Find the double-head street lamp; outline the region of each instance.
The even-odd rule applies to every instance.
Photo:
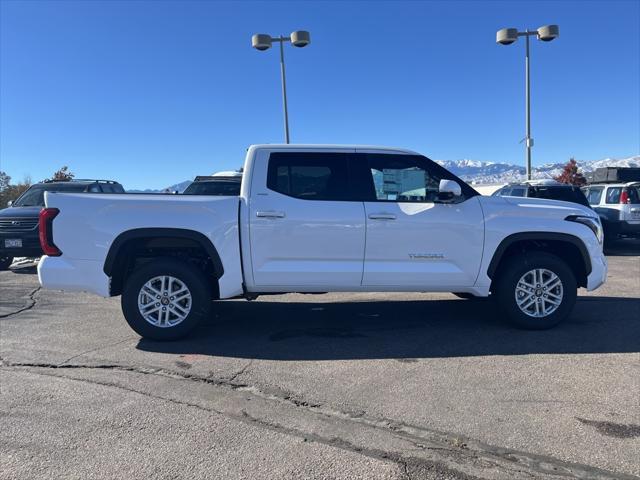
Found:
[[[252,36],[252,47],[260,51],[264,51],[271,48],[273,42],[278,42],[280,45],[280,55],[281,75],[284,115],[285,141],[288,145],[290,143],[286,89],[284,54],[283,43],[289,42],[296,47],[304,47],[310,44],[310,34],[306,31],[294,31],[288,38],[281,35],[278,37],[272,37],[266,34],[256,34]]]
[[[515,42],[519,37],[524,36],[526,47],[525,60],[526,118],[526,134],[525,138],[526,146],[526,167],[527,179],[531,181],[531,149],[533,145],[533,139],[531,138],[530,121],[530,65],[529,42],[529,37],[535,35],[539,40],[547,42],[551,41],[559,36],[559,29],[558,25],[549,25],[538,28],[534,31],[527,30],[522,33],[515,28],[505,28],[498,31],[496,37],[497,44],[505,45],[509,45]]]

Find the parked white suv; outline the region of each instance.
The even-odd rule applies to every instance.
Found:
[[[126,320],[143,337],[166,340],[184,336],[216,305],[211,301],[234,298],[253,299],[262,294],[294,292],[383,291],[448,292],[477,297],[495,296],[502,311],[518,326],[537,329],[549,328],[567,317],[574,306],[578,286],[596,290],[606,279],[607,263],[602,250],[602,223],[592,210],[579,204],[534,198],[485,197],[433,161],[409,150],[364,146],[260,145],[248,148],[239,197],[184,195],[84,195],[48,193],[39,228],[46,254],[37,266],[40,282],[46,288],[92,292],[105,297],[119,295]]]
[[[621,237],[635,237],[640,238],[640,182],[629,182],[625,183],[595,183],[582,188],[589,203],[598,214],[602,221],[606,241],[613,241]]]

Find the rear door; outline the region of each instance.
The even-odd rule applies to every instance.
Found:
[[[363,285],[386,287],[394,289],[411,289],[448,290],[454,287],[474,286],[482,259],[484,235],[484,219],[480,204],[472,189],[465,186],[463,190],[464,197],[455,203],[437,203],[438,187],[440,179],[453,179],[452,175],[432,161],[418,155],[388,154],[358,154],[365,181],[371,185],[371,194],[365,204],[367,228]]]
[[[355,198],[349,187],[348,153],[326,152],[283,151],[270,153],[265,171],[254,174],[249,210],[250,242],[253,280],[256,289],[262,287],[268,291],[278,287],[286,291],[301,291],[328,288],[347,288],[360,286],[362,275],[365,239],[365,219],[363,203]]]

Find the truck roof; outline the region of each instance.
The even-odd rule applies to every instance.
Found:
[[[402,148],[383,146],[368,145],[354,144],[350,145],[340,144],[256,144],[250,146],[249,149],[267,149],[290,150],[343,150],[374,151],[393,153],[397,153],[413,155],[420,155],[417,152]]]

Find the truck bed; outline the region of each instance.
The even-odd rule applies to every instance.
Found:
[[[48,192],[45,197],[46,208],[57,208],[60,212],[55,219],[53,230],[54,243],[63,253],[58,257],[45,257],[47,277],[45,281],[50,288],[91,291],[102,296],[110,296],[109,278],[103,271],[104,263],[110,248],[117,237],[125,232],[141,229],[183,229],[202,233],[211,241],[223,261],[224,274],[220,281],[220,296],[233,296],[242,293],[242,278],[238,234],[238,215],[239,197],[226,197],[141,194],[65,194]],[[73,269],[83,272],[92,272],[90,280]],[[38,272],[43,270],[41,264]]]

